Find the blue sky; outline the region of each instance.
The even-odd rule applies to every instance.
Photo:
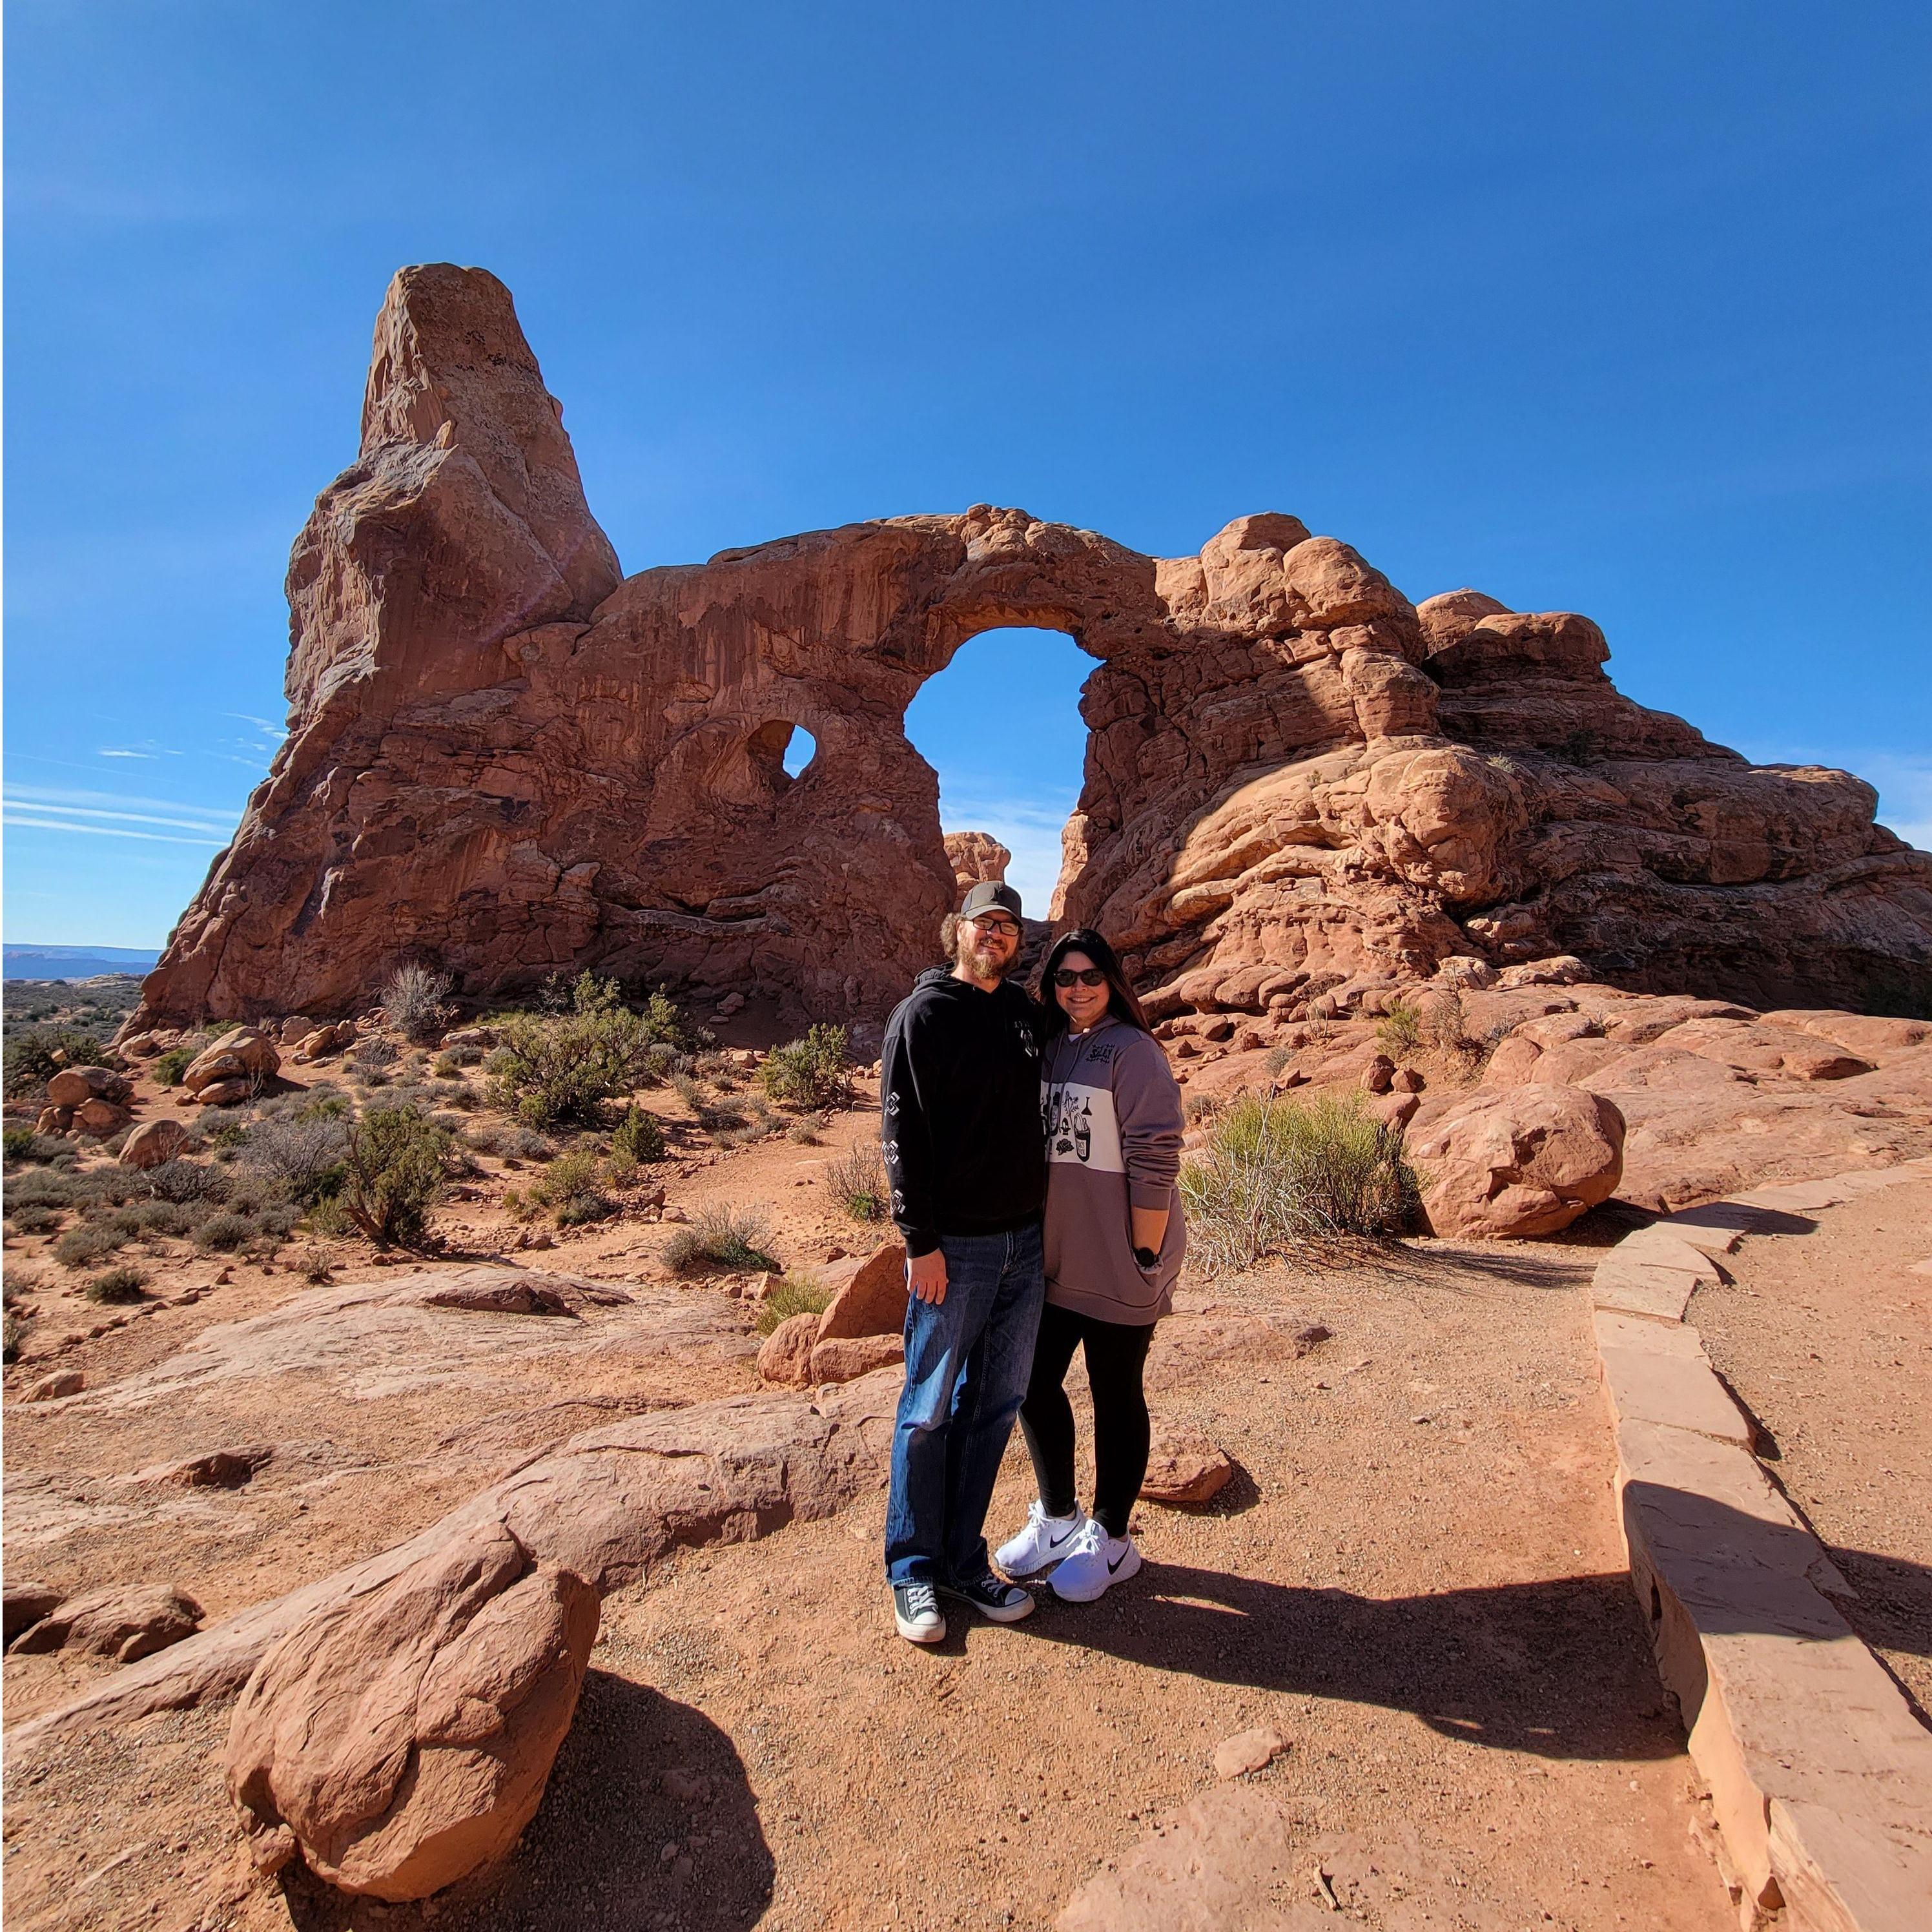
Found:
[[[1281,508],[1355,544],[1414,598],[1471,583],[1519,608],[1582,609],[1605,626],[1621,687],[1757,758],[1844,763],[1880,784],[1887,821],[1932,844],[1928,194],[1932,18],[1922,6],[1667,4],[982,8],[466,4],[14,0],[6,40],[6,938],[15,941],[158,944],[227,834],[280,731],[286,550],[316,490],[352,458],[372,318],[395,266],[436,258],[486,265],[506,280],[575,440],[592,503],[629,570],[868,515],[1008,502],[1167,555],[1191,551],[1234,514]],[[1022,884],[1040,894],[1079,772],[1078,654],[1062,639],[982,638],[917,700],[911,730],[940,770],[948,823],[988,823],[1025,850]]]

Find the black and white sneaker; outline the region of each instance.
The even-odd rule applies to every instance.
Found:
[[[1130,1538],[1110,1538],[1096,1519],[1090,1519],[1053,1574],[1052,1587],[1056,1596],[1067,1602],[1086,1603],[1097,1600],[1109,1588],[1137,1574],[1142,1566],[1142,1557]]]
[[[947,1630],[946,1622],[938,1606],[934,1586],[923,1579],[892,1586],[896,1628],[901,1636],[912,1642],[930,1645],[944,1642]]]
[[[1034,1600],[1027,1591],[989,1574],[968,1583],[943,1583],[938,1586],[940,1593],[970,1606],[986,1620],[999,1624],[1014,1624],[1032,1613],[1035,1607]]]

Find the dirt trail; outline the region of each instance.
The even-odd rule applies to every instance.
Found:
[[[1838,1600],[1846,1619],[1888,1665],[1928,1725],[1932,1714],[1932,1181],[1891,1187],[1817,1214],[1812,1231],[1749,1238],[1724,1265],[1732,1280],[1697,1292],[1688,1310],[1716,1366],[1754,1415],[1766,1465],[1826,1545],[1856,1596]]]
[[[878,1571],[884,1498],[756,1545],[687,1552],[644,1586],[611,1597],[584,1703],[542,1809],[512,1867],[422,1907],[350,1906],[301,1878],[286,1891],[240,1878],[211,1766],[224,1713],[153,1719],[137,1796],[124,1741],[79,1741],[9,1793],[9,1922],[28,1928],[142,1922],[165,1926],[687,1928],[1045,1926],[1082,1886],[1101,1884],[1177,1808],[1214,1787],[1212,1748],[1232,1732],[1271,1724],[1290,1748],[1252,1783],[1283,1820],[1292,1885],[1269,1910],[1381,1928],[1557,1927],[1714,1932],[1731,1923],[1713,1867],[1689,1836],[1694,1809],[1680,1726],[1660,1690],[1618,1557],[1584,1294],[1587,1254],[1439,1247],[1339,1272],[1282,1274],[1187,1295],[1162,1334],[1150,1374],[1159,1421],[1212,1434],[1243,1472],[1217,1504],[1196,1515],[1142,1506],[1142,1576],[1090,1608],[1052,1604],[1016,1628],[962,1628],[930,1654],[892,1637]],[[1017,1448],[1002,1478],[994,1526],[1018,1521],[1030,1486]],[[74,1887],[128,1846],[135,1855],[82,1895]],[[1345,1917],[1312,1890],[1319,1856]],[[1333,1336],[1310,1350],[1300,1332],[1318,1320]],[[1212,1926],[1264,1923],[1244,1906]]]

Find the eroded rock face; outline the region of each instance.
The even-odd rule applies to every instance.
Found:
[[[1517,614],[1472,590],[1414,605],[1348,545],[1277,512],[1237,518],[1193,556],[1160,560],[1013,508],[897,518],[812,532],[620,580],[506,290],[484,272],[440,266],[402,271],[379,317],[358,460],[322,496],[291,561],[290,736],[231,845],[182,921],[127,1032],[213,1017],[346,1012],[405,958],[431,960],[477,996],[570,968],[775,996],[794,1015],[878,1018],[930,960],[962,875],[940,832],[936,777],[904,737],[906,706],[967,638],[1002,624],[1063,628],[1100,662],[1082,700],[1090,739],[1054,913],[1112,936],[1155,1012],[1294,1015],[1366,984],[1423,977],[1453,957],[1472,976],[1564,954],[1600,980],[1780,1005],[1904,1010],[1932,992],[1932,861],[1874,824],[1871,788],[1822,768],[1760,768],[1615,691],[1598,628],[1573,614]],[[796,727],[820,748],[796,778],[782,762]]]
[[[589,1582],[556,1565],[538,1562],[501,1524],[482,1524],[428,1552],[370,1594],[322,1606],[265,1655],[237,1702],[223,1769],[257,1865],[273,1870],[298,1850],[312,1870],[344,1891],[394,1900],[424,1898],[506,1852],[533,1814],[572,1715],[598,1625],[598,1594]]]
[[[944,834],[944,844],[946,856],[953,871],[956,884],[962,896],[972,884],[985,881],[1004,881],[1012,856],[1010,850],[988,833],[975,831]]]

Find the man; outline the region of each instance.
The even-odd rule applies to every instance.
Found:
[[[1046,1176],[1040,1103],[1038,1009],[1022,988],[1005,981],[1019,957],[1020,896],[1003,882],[980,882],[968,892],[955,932],[953,965],[926,972],[889,1021],[881,1067],[882,1137],[896,1222],[907,1244],[908,1288],[904,1387],[896,1420],[886,1538],[886,1568],[898,1633],[915,1643],[941,1642],[946,1627],[936,1598],[943,1593],[996,1623],[1016,1622],[1034,1609],[1032,1597],[992,1573],[982,1528],[1000,1464],[1026,1388],[1045,1292],[1041,1224]]]

